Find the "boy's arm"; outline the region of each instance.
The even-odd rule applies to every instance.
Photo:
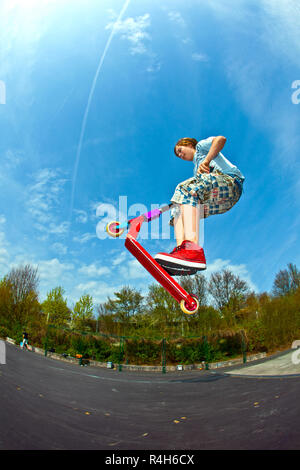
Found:
[[[222,136],[218,136],[213,139],[213,140],[209,151],[207,155],[201,164],[200,164],[198,169],[198,173],[209,173],[210,171],[209,166],[210,162],[214,159],[223,148],[226,142],[226,138]]]

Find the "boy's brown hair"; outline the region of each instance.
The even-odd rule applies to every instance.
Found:
[[[176,144],[174,148],[174,152],[176,156],[178,156],[176,152],[176,147],[179,146],[191,146],[195,149],[198,142],[197,140],[193,138],[185,137],[186,138],[181,138]]]

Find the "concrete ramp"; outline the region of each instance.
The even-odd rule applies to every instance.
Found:
[[[274,377],[295,376],[300,375],[300,349],[294,349],[268,358],[263,360],[258,363],[250,365],[245,365],[239,368],[227,371],[226,374],[233,375],[245,376],[260,377]]]

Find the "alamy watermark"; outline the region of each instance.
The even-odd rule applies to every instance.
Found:
[[[295,365],[299,365],[300,363],[300,340],[294,340],[292,344],[292,349],[296,349],[295,350],[292,354],[292,363]]]
[[[0,104],[6,104],[6,86],[4,81],[0,80]]]
[[[291,96],[291,100],[293,104],[299,104],[300,102],[300,80],[296,80],[292,82],[291,88],[297,90],[293,92]]]
[[[118,207],[109,203],[102,203],[97,206],[96,211],[96,216],[101,218],[96,227],[96,234],[99,239],[106,239],[110,237],[106,230],[107,225],[112,222],[118,222],[123,225],[129,220],[131,220],[141,215],[167,205],[167,203],[158,204],[154,203],[149,207],[142,203],[137,203],[131,204],[128,208],[128,200],[127,196],[119,196]],[[142,225],[138,238],[145,240],[151,239],[152,240],[168,240],[175,239],[175,232],[170,225],[170,216],[178,217],[180,212],[179,207],[175,205],[172,209],[164,212],[158,218],[154,218],[150,223],[144,222]],[[202,247],[204,244],[204,216],[203,218],[204,208],[203,204],[198,206],[199,228],[199,243]],[[119,238],[125,239],[127,235],[127,230],[125,230],[123,234]]]
[[[6,346],[4,341],[0,340],[0,365],[2,364],[6,364]]]

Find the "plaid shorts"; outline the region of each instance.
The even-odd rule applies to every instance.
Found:
[[[201,217],[206,218],[212,215],[225,213],[233,207],[238,201],[242,193],[242,182],[236,178],[217,171],[207,174],[199,174],[195,177],[190,178],[177,185],[176,189],[171,201],[178,204],[188,204],[196,207],[201,204]],[[170,225],[174,225],[174,217],[180,214],[180,209],[178,205],[171,209],[171,214]]]

